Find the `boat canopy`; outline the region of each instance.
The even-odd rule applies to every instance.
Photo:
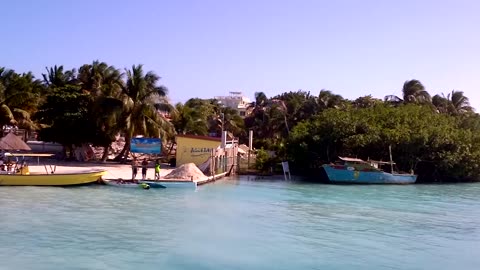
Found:
[[[366,161],[361,159],[355,158],[343,157],[339,157],[340,160],[347,162],[354,162],[363,163],[378,164],[382,165],[387,164],[395,164],[395,162],[384,161],[380,161],[370,160],[370,159]]]
[[[5,153],[5,156],[18,157],[50,157],[54,156],[54,154],[38,153]]]
[[[343,157],[339,157],[340,160],[348,162],[354,162],[367,163],[364,160],[355,158]]]

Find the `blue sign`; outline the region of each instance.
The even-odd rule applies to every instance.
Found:
[[[130,151],[133,153],[156,154],[160,154],[161,152],[161,146],[162,146],[160,138],[132,138],[131,141],[131,147]]]

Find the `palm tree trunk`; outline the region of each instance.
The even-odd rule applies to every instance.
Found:
[[[69,153],[68,158],[67,156],[67,160],[75,160],[75,157],[74,148],[72,144],[69,144],[67,147],[67,149]]]
[[[63,160],[67,159],[67,147],[66,145],[62,145],[62,155],[61,159]]]
[[[124,157],[127,147],[126,143],[125,145],[121,151],[114,159],[114,161],[123,161]]]
[[[287,132],[287,135],[290,135],[290,132],[287,120],[286,114],[284,114],[284,120]]]
[[[109,152],[111,145],[111,144],[106,145],[108,146],[104,146],[104,151],[102,156],[101,161],[104,162],[108,159]]]
[[[120,153],[116,156],[114,160],[117,161],[124,162],[126,159],[130,151],[131,141],[130,143],[131,139],[132,136],[127,132],[126,136],[125,137],[125,144],[123,148]]]

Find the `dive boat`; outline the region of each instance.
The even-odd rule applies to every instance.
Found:
[[[102,170],[60,173],[55,172],[55,167],[50,166],[50,170],[49,171],[45,165],[45,172],[30,172],[28,165],[24,160],[20,162],[9,162],[1,165],[2,169],[0,172],[0,186],[67,186],[87,184],[97,182],[102,176],[106,174],[106,170]],[[6,154],[7,157],[38,157],[36,158],[45,157],[50,157],[53,155],[47,154]]]
[[[342,163],[332,164],[324,164],[323,167],[328,177],[329,183],[360,184],[412,184],[416,182],[417,176],[412,173],[411,174],[401,173],[394,173],[393,168],[394,162],[370,161],[372,160],[365,161],[361,159],[345,157],[339,157]],[[390,165],[390,172],[386,172],[380,168],[385,165]]]

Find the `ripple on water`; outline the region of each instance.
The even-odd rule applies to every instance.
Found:
[[[280,181],[260,181],[228,180],[200,187],[197,191],[185,189],[145,190],[98,186],[69,188],[37,187],[0,187],[0,269],[261,269],[478,269],[480,258],[478,224],[480,220],[479,185],[345,186],[305,184]]]

